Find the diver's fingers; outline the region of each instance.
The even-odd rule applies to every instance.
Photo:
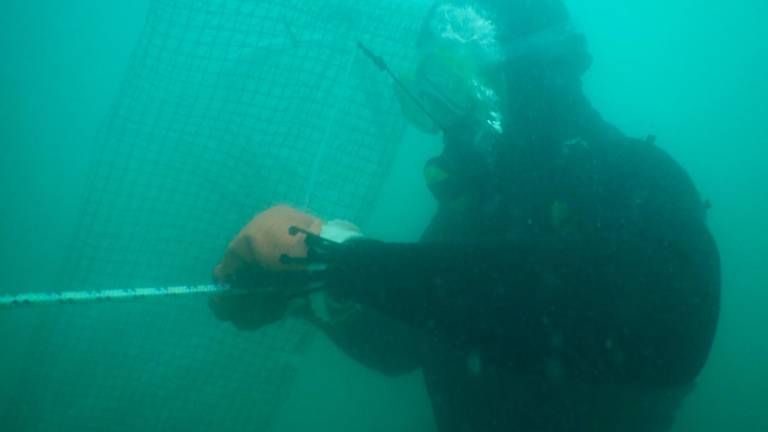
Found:
[[[229,245],[220,263],[214,269],[214,279],[219,283],[228,282],[228,279],[241,268],[253,260],[254,252],[252,241],[247,235],[240,235]]]
[[[228,283],[231,275],[235,273],[237,269],[240,265],[236,261],[226,258],[213,269],[213,276],[215,283],[221,284],[224,283]]]

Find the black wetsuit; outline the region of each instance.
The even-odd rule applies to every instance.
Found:
[[[396,375],[422,366],[440,431],[658,431],[667,429],[677,405],[706,361],[718,319],[720,279],[718,250],[705,224],[706,207],[685,171],[650,140],[629,139],[601,119],[582,95],[578,81],[567,92],[557,89],[538,106],[528,107],[532,114],[499,141],[493,167],[483,170],[461,168],[472,158],[456,157],[450,139],[440,162],[465,185],[460,191],[471,195],[470,205],[460,211],[443,204],[419,244],[394,244],[363,240],[350,243],[331,269],[330,287],[336,296],[359,302],[365,308],[341,324],[324,326],[328,335],[352,356],[377,369]]]

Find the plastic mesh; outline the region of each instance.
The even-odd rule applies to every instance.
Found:
[[[340,217],[362,223],[373,203],[404,127],[389,81],[355,48],[358,40],[367,44],[399,71],[411,68],[412,48],[429,2],[408,0],[373,2],[329,0],[294,1],[154,0],[121,90],[102,132],[80,224],[65,272],[67,289],[97,289],[206,283],[229,238],[256,212],[278,202],[297,205],[323,217]],[[168,301],[74,307],[48,311],[15,311],[5,317],[10,333],[16,324],[25,340],[3,379],[5,407],[0,413],[4,430],[153,431],[238,431],[265,430],[295,372],[297,355],[311,332],[304,324],[289,320],[256,333],[241,333],[214,321],[201,298]]]
[[[388,2],[365,8],[363,3],[315,1],[286,2],[220,1],[155,1],[124,88],[105,130],[102,154],[98,159],[71,270],[73,287],[99,287],[117,283],[127,286],[207,281],[211,267],[229,239],[255,212],[279,201],[310,209],[322,217],[337,217],[360,221],[369,210],[404,126],[388,80],[355,47],[358,40],[365,41],[388,59],[396,69],[405,67],[418,27],[419,8],[409,2],[402,4]]]

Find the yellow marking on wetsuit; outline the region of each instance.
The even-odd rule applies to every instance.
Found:
[[[450,176],[448,173],[439,167],[433,164],[428,164],[424,169],[424,175],[427,185],[431,185],[437,183],[446,179]]]

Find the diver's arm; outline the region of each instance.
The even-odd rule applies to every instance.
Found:
[[[357,238],[346,242],[336,253],[328,267],[326,302],[346,302],[352,306],[340,312],[314,314],[311,321],[324,331],[335,344],[353,358],[370,367],[390,375],[397,375],[408,372],[420,366],[422,345],[428,334],[462,346],[462,341],[476,342],[487,337],[484,332],[490,327],[500,328],[495,316],[490,316],[485,309],[489,298],[495,296],[488,288],[489,272],[498,273],[499,281],[503,281],[511,267],[505,262],[511,258],[506,254],[500,255],[498,248],[502,247],[506,250],[509,245],[481,245],[467,249],[466,245],[431,243],[388,243],[362,238]],[[514,304],[521,308],[524,302],[517,300]],[[486,325],[474,326],[486,318]],[[522,283],[522,272],[515,276]],[[474,285],[480,289],[465,289]]]
[[[418,243],[387,243],[364,239],[358,239],[348,243],[329,266],[327,286],[334,295],[344,297],[378,309],[419,329],[439,335],[456,344],[474,344],[495,338],[497,332],[506,330],[512,322],[521,325],[537,311],[530,309],[534,303],[544,279],[551,275],[536,264],[545,262],[534,243],[455,244],[430,242]],[[499,322],[501,314],[506,322]]]
[[[355,303],[343,305],[340,310],[322,318],[316,314],[308,315],[308,320],[324,332],[329,339],[349,357],[370,368],[389,376],[397,376],[414,371],[421,366],[423,335],[401,321],[393,318],[372,307]],[[335,302],[330,297],[326,302]]]

